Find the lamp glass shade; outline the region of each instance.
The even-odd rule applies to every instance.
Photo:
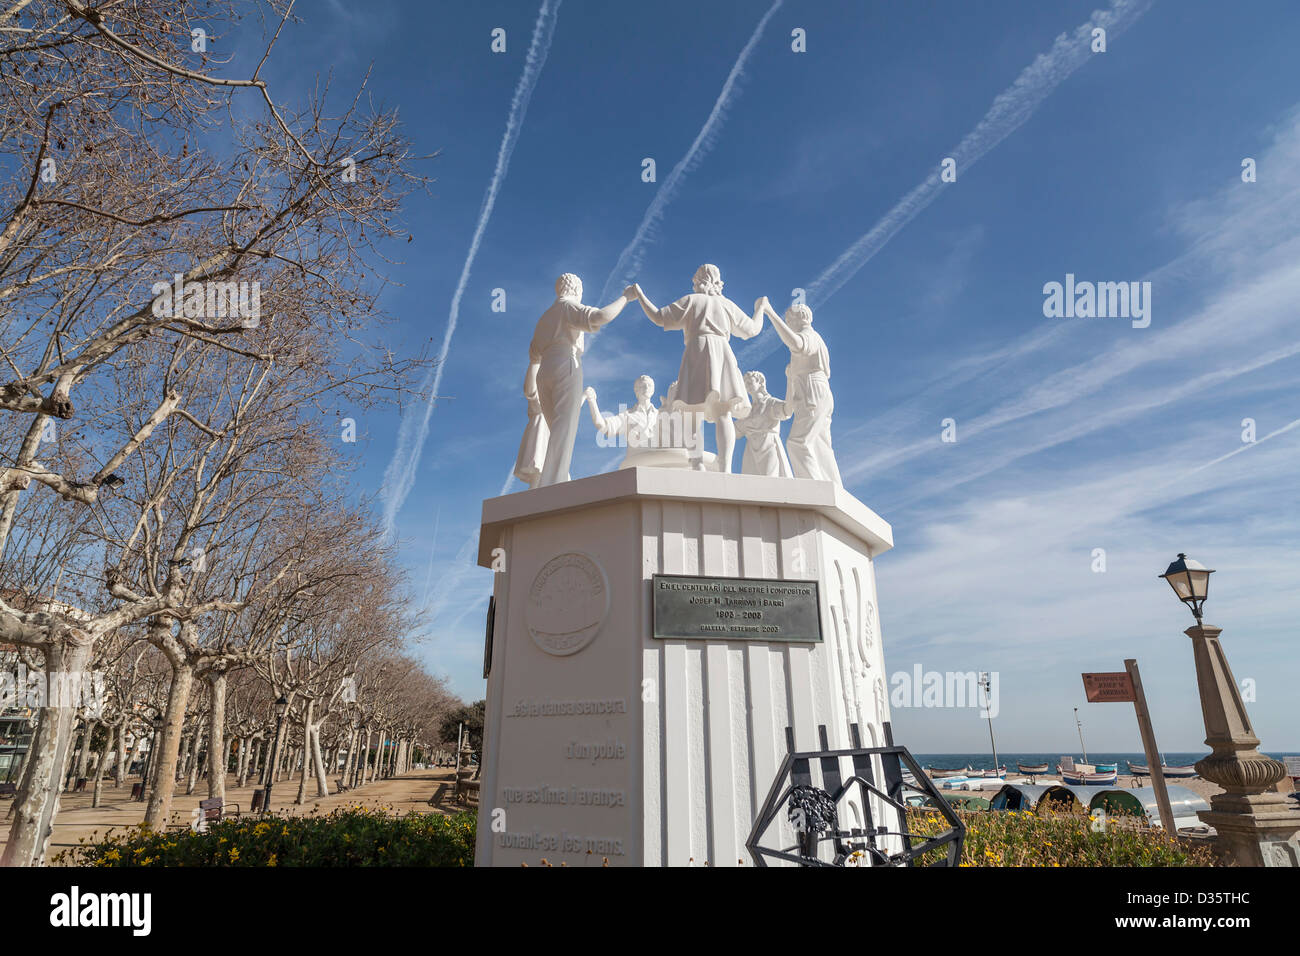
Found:
[[[1180,553],[1177,560],[1169,565],[1162,577],[1168,582],[1180,600],[1189,604],[1198,605],[1204,602],[1208,595],[1208,586],[1209,576],[1213,571]]]
[[[275,701],[275,709],[278,716],[283,716],[287,710],[288,706],[288,700],[282,696]]]

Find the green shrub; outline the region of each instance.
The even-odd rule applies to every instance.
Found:
[[[1215,865],[1213,855],[1208,847],[1187,846],[1162,830],[1138,827],[1134,821],[1110,816],[1105,831],[1092,831],[1089,820],[1081,815],[1050,813],[1040,816],[1028,811],[957,811],[968,828],[960,866],[1027,867],[1170,867]],[[913,810],[908,813],[909,831],[914,834],[935,835],[948,827],[946,821],[935,812]],[[925,863],[942,857],[941,850],[925,856]]]
[[[187,829],[156,832],[142,824],[93,843],[87,843],[58,855],[55,862],[75,866],[126,867],[149,866],[179,867],[246,866],[260,867],[473,866],[476,817],[467,811],[451,816],[429,813],[413,813],[402,816],[391,815],[380,809],[355,806],[335,810],[326,815],[270,816],[213,823],[203,833]]]

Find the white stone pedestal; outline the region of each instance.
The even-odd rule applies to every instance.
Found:
[[[792,726],[797,750],[819,750],[818,726],[825,725],[831,748],[851,747],[849,724],[858,723],[863,746],[884,745],[882,725],[889,717],[872,558],[893,546],[891,526],[842,489],[829,482],[650,468],[631,468],[484,501],[478,563],[497,569],[476,862],[480,865],[753,865],[744,843],[787,749],[785,729]],[[655,573],[819,581],[822,643],[771,643],[758,640],[665,640],[652,637],[651,578]]]

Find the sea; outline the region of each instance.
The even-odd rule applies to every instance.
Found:
[[[982,770],[995,769],[992,754],[987,752],[982,754],[962,753],[914,753],[913,756],[923,768],[955,769],[968,767]],[[1061,756],[1073,756],[1076,762],[1082,762],[1082,753],[1076,750],[1048,753],[998,752],[998,761],[1014,774],[1017,762],[1027,766],[1047,763],[1054,771]],[[1130,760],[1143,765],[1147,762],[1144,753],[1089,752],[1087,762],[1094,764],[1116,763],[1120,774],[1127,773]],[[1163,754],[1164,766],[1189,766],[1209,754],[1205,751],[1195,752],[1176,752],[1170,751]],[[1300,756],[1293,752],[1269,752],[1268,756],[1280,760],[1288,756]]]

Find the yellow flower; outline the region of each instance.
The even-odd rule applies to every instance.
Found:
[[[277,854],[272,854],[269,858],[266,864],[267,867],[277,867]]]

